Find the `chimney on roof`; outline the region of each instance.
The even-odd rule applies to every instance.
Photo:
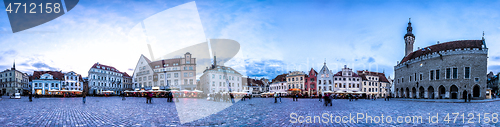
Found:
[[[437,45],[438,44],[441,42],[437,41]]]
[[[97,62],[97,65],[99,65],[99,62]]]

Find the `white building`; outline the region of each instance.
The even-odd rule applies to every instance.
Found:
[[[335,89],[334,82],[333,84],[334,80],[333,75],[334,77],[334,75],[332,71],[328,69],[328,68],[325,61],[323,68],[318,72],[317,79],[317,95],[319,94],[324,95],[324,92],[327,91],[332,91],[332,93]]]
[[[23,95],[31,89],[31,86],[29,84],[29,78],[28,74],[22,72],[18,70],[16,70],[15,65],[15,63],[14,63],[12,68],[11,69],[7,69],[1,72],[0,73],[0,94],[4,94],[21,93],[21,95]]]
[[[200,77],[200,81],[202,88],[201,88],[204,93],[207,94],[222,92],[229,92],[231,89],[231,92],[243,92],[243,81],[242,76],[240,73],[233,69],[229,67],[217,65],[216,61],[214,64],[210,67],[208,67],[203,71],[203,75]],[[215,62],[217,57],[213,57]],[[226,77],[227,75],[227,79],[226,81]]]
[[[32,89],[32,93],[34,94],[43,95],[49,95],[53,94],[62,90],[62,85],[64,82],[65,75],[60,71],[34,71],[34,72],[31,78]]]
[[[104,94],[104,92],[112,93],[113,94],[117,94],[121,93],[122,90],[123,73],[111,66],[103,65],[99,63],[95,63],[90,69],[88,73],[89,74],[88,79],[89,77],[89,88],[90,86],[89,94]]]
[[[357,71],[359,76],[362,77],[362,92],[364,92],[368,95],[375,95],[378,97],[385,97],[389,95],[390,93],[389,94],[390,83],[388,79],[386,78],[384,73],[373,72],[367,71]]]
[[[335,92],[339,91],[346,92],[357,92],[361,91],[361,87],[360,85],[361,81],[361,77],[354,73],[351,68],[347,68],[346,64],[343,69],[342,67],[342,71],[337,72],[339,73],[334,74],[333,79],[334,77]]]
[[[137,91],[142,89],[147,90],[169,89],[186,90],[195,90],[197,86],[196,83],[196,58],[192,58],[190,53],[188,52],[183,55],[185,56],[180,58],[164,59],[155,61],[151,61],[146,57],[142,54],[140,57],[133,74],[133,89]]]
[[[76,73],[72,71],[65,73],[64,74],[64,80],[62,84],[62,90],[80,90],[80,92],[83,88],[83,81],[81,75]]]
[[[288,89],[288,86],[286,81],[282,81],[280,82],[274,82],[270,84],[270,92],[273,93],[286,93]]]

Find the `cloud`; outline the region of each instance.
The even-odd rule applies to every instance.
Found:
[[[47,69],[51,71],[55,71],[59,70],[58,68],[54,67],[52,67],[50,66],[45,63],[41,62],[37,62],[30,65],[32,66],[38,69],[38,70],[42,70]]]
[[[284,61],[279,60],[269,59],[257,60],[247,59],[246,61],[245,59],[246,65],[245,64],[246,74],[250,77],[264,78],[271,79],[275,78],[276,76],[287,72],[286,67],[286,63],[285,65]]]
[[[366,62],[370,63],[374,63],[375,61],[376,60],[372,57],[369,57],[368,61]]]

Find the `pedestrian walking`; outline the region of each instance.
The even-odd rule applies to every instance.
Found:
[[[279,98],[281,104],[281,93],[279,93]]]
[[[319,94],[319,102],[322,102],[322,94]]]
[[[33,93],[29,92],[29,102],[32,102],[32,94]]]
[[[149,103],[152,104],[152,100],[153,94],[152,92],[149,92],[148,95],[149,98],[148,99]]]
[[[82,101],[85,105],[86,101],[86,92],[83,92],[82,99]]]
[[[126,94],[122,93],[122,101],[126,100],[125,95]]]
[[[298,101],[298,99],[299,95],[297,94],[295,94],[295,98],[297,99],[294,100]]]
[[[273,103],[277,103],[278,94],[275,92],[274,94],[275,102]]]

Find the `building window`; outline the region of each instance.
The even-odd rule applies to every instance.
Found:
[[[174,78],[178,78],[179,76],[179,74],[178,73],[174,73]]]
[[[419,80],[422,80],[423,76],[423,74],[419,74]]]
[[[430,73],[430,80],[434,80],[434,70],[431,70]]]
[[[464,76],[465,74],[464,78],[469,79],[470,79],[470,67],[465,67],[464,72]]]
[[[446,68],[446,79],[450,79],[451,73],[451,69],[450,68]]]
[[[436,74],[436,75],[435,79],[438,80],[440,79],[440,70],[435,70]]]
[[[457,79],[458,78],[457,71],[458,73],[457,68],[453,68],[453,79]]]

